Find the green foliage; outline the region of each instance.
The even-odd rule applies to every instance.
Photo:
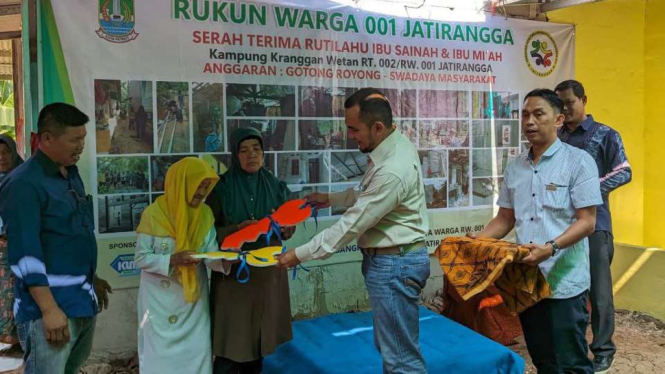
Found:
[[[0,133],[4,133],[9,135],[13,138],[15,138],[14,107],[14,93],[12,81],[0,81]]]

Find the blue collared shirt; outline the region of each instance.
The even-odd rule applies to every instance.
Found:
[[[530,150],[525,151],[509,164],[506,168],[498,202],[500,207],[514,210],[516,222],[515,226],[518,244],[532,243],[541,245],[559,236],[575,222],[576,209],[602,204],[598,174],[594,161],[588,153],[564,143],[557,139],[541,157],[537,164],[533,164]],[[585,238],[570,247],[563,249],[555,256],[543,262],[539,265],[552,289],[551,298],[564,299],[579,295],[590,287],[588,242]]]
[[[16,322],[25,322],[41,318],[40,309],[29,292],[29,287],[48,286],[59,308],[70,318],[89,317],[97,313],[97,298],[94,291],[93,282],[97,260],[97,247],[94,232],[94,223],[91,198],[85,194],[83,184],[76,166],[68,167],[68,178],[63,177],[57,165],[39,150],[34,156],[16,169],[3,184],[0,190],[0,212],[7,231],[9,259],[12,271],[16,278],[14,310]]]
[[[626,155],[622,140],[618,132],[606,125],[596,122],[590,114],[586,119],[570,133],[565,126],[559,130],[558,135],[563,142],[584,150],[594,158],[600,178],[600,187],[603,200],[603,204],[598,206],[596,220],[596,231],[605,231],[612,232],[612,223],[609,202],[609,193],[619,187],[630,182],[632,178],[632,171]]]

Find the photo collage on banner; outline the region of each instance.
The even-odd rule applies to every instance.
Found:
[[[262,133],[265,154],[264,166],[286,184],[292,192],[291,198],[301,198],[312,192],[337,192],[357,187],[368,166],[368,155],[360,152],[354,140],[348,137],[344,120],[344,101],[360,87],[334,87],[162,81],[132,81],[99,79],[94,81],[95,103],[98,233],[106,234],[135,231],[144,209],[163,193],[166,173],[172,164],[185,157],[191,156],[203,158],[219,174],[225,173],[231,162],[231,133],[241,127],[253,127]],[[417,146],[421,165],[428,209],[462,209],[466,207],[492,206],[496,202],[505,166],[526,146],[519,127],[520,97],[517,93],[416,89],[382,89],[393,109],[394,125]],[[319,211],[319,217],[340,216],[346,208],[333,207]]]

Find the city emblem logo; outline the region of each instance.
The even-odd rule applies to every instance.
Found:
[[[558,49],[554,38],[548,33],[544,31],[535,31],[528,37],[524,47],[524,57],[527,64],[532,73],[540,77],[545,77],[551,74],[556,67],[558,60]]]
[[[137,38],[139,34],[135,30],[135,15],[134,0],[99,0],[99,5],[98,16],[100,28],[96,32],[99,37],[108,41],[115,43],[123,43],[131,41]]]

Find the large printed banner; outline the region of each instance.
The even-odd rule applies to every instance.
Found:
[[[574,30],[572,26],[488,17],[481,22],[465,23],[373,13],[327,1],[271,2],[200,0],[72,0],[51,2],[63,55],[76,105],[91,116],[86,151],[80,165],[94,199],[100,256],[99,273],[118,287],[136,286],[138,278],[133,262],[137,226],[143,210],[163,192],[166,169],[173,163],[189,154],[203,158],[222,174],[230,163],[229,134],[238,127],[253,126],[263,133],[266,167],[289,185],[295,199],[314,191],[333,192],[356,186],[367,167],[367,157],[345,133],[343,100],[360,87],[382,88],[394,109],[395,124],[419,149],[431,227],[428,245],[432,251],[442,237],[480,230],[489,220],[506,164],[525,147],[520,132],[519,115],[524,94],[535,87],[553,87],[559,82],[573,77]],[[309,239],[315,232],[333,224],[344,211],[334,207],[319,212],[318,226],[311,219],[288,244],[292,247]],[[329,261],[355,261],[360,255],[353,243]]]

